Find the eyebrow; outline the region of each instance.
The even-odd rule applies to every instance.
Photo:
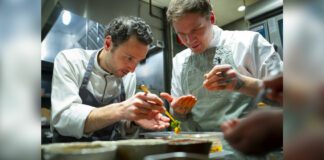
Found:
[[[136,60],[141,60],[141,59],[131,55],[132,54],[130,54],[126,52],[123,53],[127,54],[125,55],[132,58]],[[144,59],[144,58],[143,57],[143,59]]]
[[[130,54],[126,52],[124,52],[125,55],[132,58],[136,58]]]
[[[191,31],[201,27],[201,26],[204,24],[200,23],[198,24],[194,27],[193,28],[193,29],[189,31],[191,32],[193,32]],[[177,32],[175,33],[180,34],[185,34],[187,33]]]

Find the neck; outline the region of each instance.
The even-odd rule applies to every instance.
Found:
[[[97,59],[98,61],[99,66],[104,70],[109,73],[113,73],[112,72],[109,68],[106,62],[105,64],[105,61],[108,60],[108,52],[104,49],[102,49],[99,53],[99,55]]]

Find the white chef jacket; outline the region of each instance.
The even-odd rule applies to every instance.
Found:
[[[198,100],[191,113],[185,118],[178,115],[171,111],[176,117],[182,121],[183,126],[181,126],[184,131],[219,131],[219,125],[224,121],[241,116],[251,98],[238,92],[220,91],[209,91],[203,87],[203,74],[194,69],[186,69],[190,65],[189,57],[191,57],[195,64],[190,67],[194,68],[198,65],[206,65],[210,68],[204,72],[207,73],[214,67],[212,65],[208,66],[207,61],[200,61],[205,58],[201,55],[196,55],[188,48],[187,48],[176,55],[173,59],[172,81],[171,94],[175,97],[179,97],[183,95],[192,94],[196,96]],[[231,60],[227,61],[241,74],[260,79],[267,77],[270,71],[269,66],[270,63],[277,63],[281,66],[283,65],[278,53],[276,53],[272,45],[268,42],[258,33],[250,31],[224,31],[215,25],[213,27],[213,38],[208,47],[213,47],[224,48],[228,53]],[[186,83],[191,84],[192,85],[186,88]],[[187,70],[189,70],[187,74],[183,74]],[[198,123],[199,127],[195,127]]]
[[[78,49],[63,50],[55,57],[52,84],[52,91],[51,95],[52,109],[51,111],[52,115],[51,127],[56,129],[62,136],[72,136],[80,139],[83,136],[88,137],[83,133],[84,129],[85,121],[90,112],[95,107],[83,104],[79,94],[79,90],[89,61],[92,53],[97,52],[96,55],[94,66],[87,88],[99,101],[103,100],[109,101],[121,93],[120,86],[120,79],[105,71],[98,65],[98,56],[99,51]],[[122,78],[124,84],[126,99],[135,94],[136,86],[136,78],[135,73],[129,73]]]

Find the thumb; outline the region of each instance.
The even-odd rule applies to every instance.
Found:
[[[223,135],[227,135],[230,130],[229,122],[223,122],[220,126],[221,131],[225,134]]]
[[[228,135],[231,134],[231,133],[235,128],[239,122],[239,120],[237,119],[231,119],[233,120],[229,120],[227,121],[222,123],[220,126],[221,129],[224,134],[224,135]]]
[[[165,99],[170,103],[172,102],[174,98],[169,94],[165,92],[161,92],[163,93],[160,93],[160,96]]]

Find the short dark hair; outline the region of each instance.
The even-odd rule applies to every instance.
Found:
[[[208,0],[171,0],[168,7],[167,12],[166,11],[168,21],[172,23],[172,22],[178,18],[179,18],[188,13],[198,13],[202,15],[203,16],[208,16],[212,10],[212,8]]]
[[[111,36],[113,44],[113,47],[117,47],[121,44],[125,42],[132,36],[136,36],[137,40],[138,40],[144,44],[148,45],[152,43],[153,39],[152,32],[150,27],[145,21],[138,17],[131,16],[127,17],[121,16],[123,17],[118,17],[112,20],[106,27],[105,37],[110,36]]]

